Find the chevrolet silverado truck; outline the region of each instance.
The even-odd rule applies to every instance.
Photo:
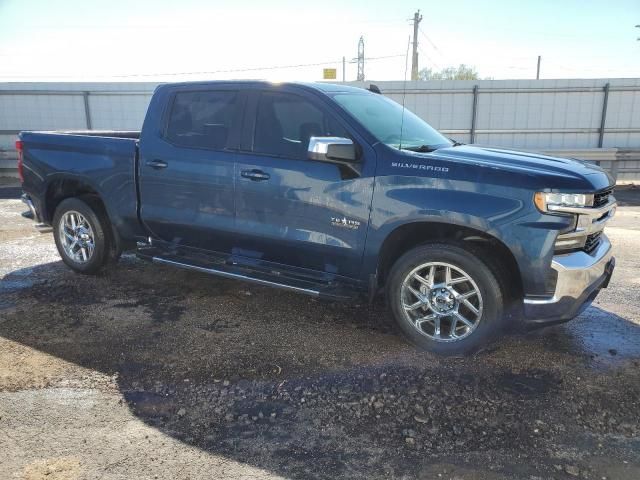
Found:
[[[367,90],[343,85],[252,82],[167,83],[155,89],[141,132],[95,131],[21,132],[17,145],[24,200],[39,228],[51,228],[62,260],[74,271],[92,275],[130,249],[152,262],[331,299],[351,299],[364,293],[371,299],[382,292],[399,329],[419,347],[441,354],[462,354],[477,350],[510,326],[544,325],[570,320],[579,314],[609,282],[614,266],[611,244],[602,230],[615,213],[614,180],[598,167],[581,161],[487,147],[464,145],[449,139],[372,87]]]

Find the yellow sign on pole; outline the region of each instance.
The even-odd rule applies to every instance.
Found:
[[[324,68],[323,71],[323,79],[328,80],[335,80],[337,77],[337,69],[335,68]]]

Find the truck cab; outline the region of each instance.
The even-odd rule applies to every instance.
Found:
[[[23,132],[19,138],[25,200],[40,224],[51,225],[63,260],[78,272],[93,273],[128,249],[153,262],[254,282],[326,298],[347,300],[363,293],[372,299],[382,292],[393,316],[406,336],[420,347],[442,354],[466,353],[481,347],[510,325],[542,325],[569,320],[579,314],[608,283],[615,261],[603,228],[616,211],[612,179],[598,167],[583,162],[523,152],[461,144],[448,139],[400,105],[378,93],[341,84],[275,84],[264,82],[204,82],[161,85],[154,93],[140,135],[111,132]]]

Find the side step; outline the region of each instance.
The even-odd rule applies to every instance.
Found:
[[[283,283],[284,278],[279,278],[275,275],[270,275],[260,272],[256,272],[253,276],[246,273],[242,273],[226,268],[222,265],[214,267],[208,266],[200,266],[156,256],[151,257],[153,263],[168,265],[218,276],[226,278],[244,281],[260,285],[278,288],[286,290],[309,295],[315,297],[329,298],[335,300],[346,300],[354,297],[357,293],[347,289],[343,289],[338,285],[334,285],[316,284],[311,282],[288,278],[289,282]]]
[[[40,233],[49,233],[53,232],[53,227],[49,225],[42,223],[35,223],[34,228]]]

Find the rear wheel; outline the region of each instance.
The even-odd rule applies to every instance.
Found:
[[[499,283],[490,268],[468,251],[460,247],[441,244],[431,244],[414,248],[401,257],[391,269],[387,283],[387,298],[396,322],[411,341],[423,349],[446,355],[466,354],[475,351],[490,342],[501,330],[503,310],[503,297]]]
[[[110,241],[106,233],[109,227],[108,220],[98,205],[87,199],[69,198],[62,201],[56,209],[53,221],[54,235],[57,248],[62,259],[68,266],[79,273],[92,274],[100,270],[109,261]]]

